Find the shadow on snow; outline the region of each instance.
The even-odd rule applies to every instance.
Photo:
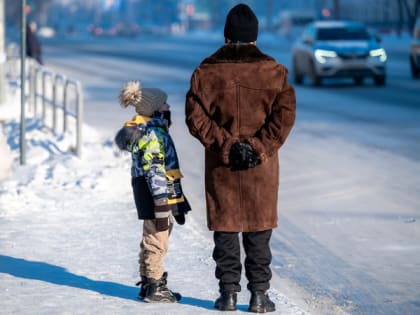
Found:
[[[8,274],[16,277],[47,282],[58,285],[62,285],[82,289],[89,290],[101,294],[133,301],[137,301],[138,288],[113,282],[93,280],[86,277],[69,272],[65,268],[38,261],[29,261],[24,259],[7,256],[0,254],[0,273]],[[179,304],[189,305],[209,309],[213,309],[213,302],[209,300],[205,300],[191,297],[183,297]]]

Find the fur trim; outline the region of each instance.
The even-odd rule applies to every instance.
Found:
[[[130,81],[124,85],[119,95],[119,99],[121,107],[125,108],[129,106],[129,105],[136,106],[136,104],[140,104],[142,97],[141,85],[139,81]]]
[[[242,63],[253,62],[266,61],[270,60],[275,61],[274,58],[263,53],[258,49],[258,47],[252,44],[227,44],[223,46],[212,55],[204,60],[202,64],[232,63]]]
[[[139,140],[140,138],[144,136],[145,133],[143,129],[136,126],[126,126],[122,128],[121,128],[116,135],[114,140],[117,146],[120,150],[128,150],[128,146],[129,144]]]
[[[250,137],[245,139],[251,146],[258,155],[260,158],[261,163],[265,163],[267,160],[268,159],[266,151],[264,145],[258,138],[254,137]]]
[[[226,139],[223,144],[221,150],[220,157],[223,163],[227,165],[229,164],[229,157],[230,151],[234,143],[238,142],[240,141],[238,137],[231,137],[227,139]]]

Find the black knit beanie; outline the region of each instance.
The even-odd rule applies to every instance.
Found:
[[[230,10],[227,16],[224,31],[224,36],[234,42],[252,42],[256,41],[258,33],[258,20],[256,16],[250,7],[245,4],[238,4]]]

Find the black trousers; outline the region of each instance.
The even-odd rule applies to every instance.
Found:
[[[272,256],[269,244],[272,233],[272,229],[264,231],[256,232],[247,232],[242,233],[242,239],[245,252],[245,259],[244,263],[246,275],[248,281],[247,288],[251,291],[265,291],[269,289],[271,279],[272,275],[270,267]],[[242,266],[240,258],[240,250],[239,233],[235,232],[219,232],[215,231],[213,236],[215,245],[213,253],[213,258],[216,263],[215,275],[219,282],[220,292],[224,291],[237,292],[241,290],[240,284]]]

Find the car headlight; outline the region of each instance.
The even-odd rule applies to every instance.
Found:
[[[316,59],[320,64],[326,63],[329,58],[335,58],[337,57],[337,53],[334,51],[318,49],[316,49],[314,53]]]
[[[382,62],[385,62],[387,60],[387,56],[385,50],[382,48],[378,48],[380,49],[375,49],[370,51],[369,53],[371,57],[376,58],[380,58],[378,59]]]

